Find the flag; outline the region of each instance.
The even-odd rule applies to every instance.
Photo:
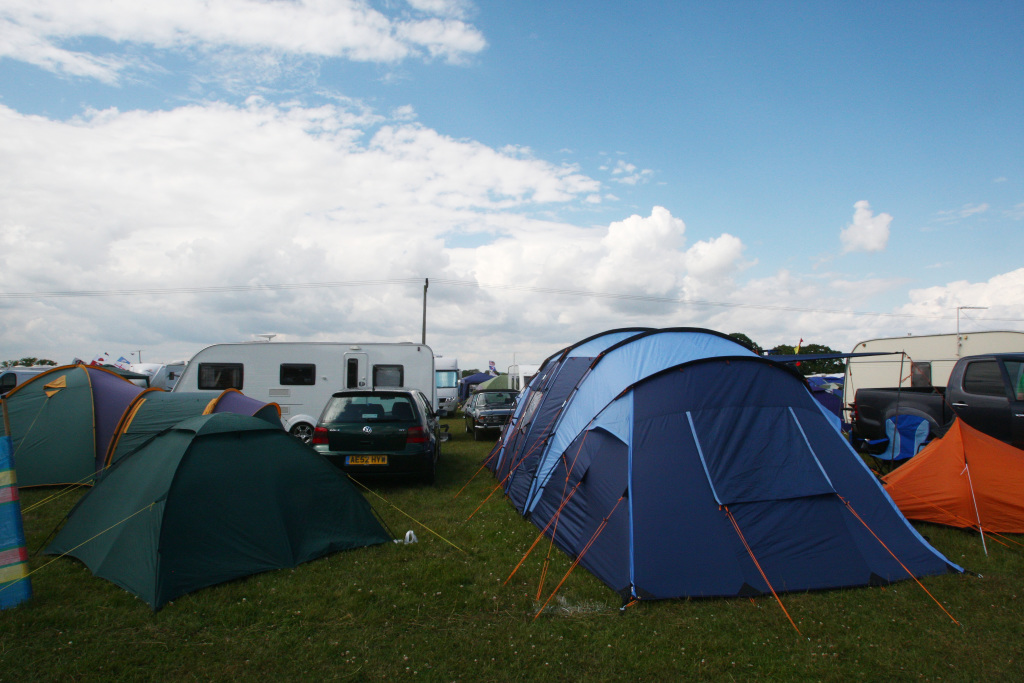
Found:
[[[106,364],[109,353],[104,352],[96,356],[90,363],[90,365],[102,366],[102,365]]]
[[[130,365],[130,361],[122,356],[117,359],[115,366],[123,370],[128,370]]]
[[[803,340],[804,339],[800,338],[795,350],[795,354],[799,354],[800,350]],[[799,367],[801,364],[800,360],[795,363],[795,366]]]
[[[495,363],[494,361],[489,361],[489,368],[488,373],[492,375],[496,375],[498,374]]]

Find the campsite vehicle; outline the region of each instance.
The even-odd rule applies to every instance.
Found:
[[[862,341],[855,345],[851,354],[884,354],[856,356],[847,359],[843,388],[843,403],[847,410],[851,409],[858,390],[864,388],[946,386],[955,363],[963,356],[999,353],[1024,353],[1024,332],[1000,331],[985,331],[969,333],[895,337]]]
[[[174,388],[175,392],[220,392],[229,388],[234,388],[253,398],[277,403],[280,407],[282,425],[286,431],[308,443],[319,416],[328,400],[336,391],[353,389],[404,388],[419,390],[427,397],[433,412],[438,408],[433,353],[427,345],[408,343],[276,342],[242,342],[211,345],[201,350],[190,360]]]
[[[947,386],[922,386],[879,388],[862,388],[857,391],[853,411],[853,436],[858,439],[878,440],[886,438],[886,421],[907,415],[923,418],[928,423],[931,436],[942,435],[957,416],[973,428],[1019,448],[1024,448],[1024,353],[967,356],[958,360],[950,373]]]
[[[458,397],[459,375],[458,360],[454,358],[446,358],[442,356],[435,356],[435,369],[437,400],[437,411],[439,416],[443,417],[455,413],[458,403]]]
[[[417,390],[338,391],[329,399],[317,424],[311,442],[315,450],[344,471],[362,475],[392,474],[421,476],[433,484],[442,439],[438,418],[425,395]]]
[[[183,372],[186,365],[184,360],[167,363],[133,363],[128,368],[133,372],[149,376],[149,386],[171,391]]]
[[[480,440],[482,433],[489,431],[498,431],[508,423],[515,408],[516,391],[508,390],[486,390],[478,390],[471,396],[464,409],[465,428],[467,433],[472,433],[474,440]]]
[[[55,366],[30,366],[24,367],[18,366],[5,369],[0,374],[0,396],[4,395],[16,386],[21,383],[40,373],[53,368]]]

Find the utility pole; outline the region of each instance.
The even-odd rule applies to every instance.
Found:
[[[957,306],[957,328],[956,332],[957,338],[957,357],[959,357],[962,345],[962,339],[960,333],[960,310],[985,310],[989,307],[969,306]]]
[[[426,278],[423,289],[423,303],[422,326],[422,336],[421,343],[426,346],[426,326],[427,304],[427,295],[429,283],[429,278]]]

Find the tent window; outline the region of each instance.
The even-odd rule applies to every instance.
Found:
[[[243,389],[243,363],[199,363],[198,389],[210,390]]]
[[[527,404],[524,409],[521,417],[519,423],[521,430],[525,430],[531,422],[544,394],[541,392],[537,391],[532,393]]]
[[[308,386],[315,385],[316,367],[314,364],[286,364],[280,364],[279,382],[282,386],[289,385]]]
[[[911,387],[932,387],[932,374],[930,362],[911,362]]]
[[[401,365],[373,365],[373,387],[400,387],[404,386],[404,367]]]
[[[963,390],[968,393],[981,395],[1005,397],[1005,389],[998,362],[994,360],[969,362],[964,372],[963,385]]]

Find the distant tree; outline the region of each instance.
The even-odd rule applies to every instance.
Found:
[[[19,367],[29,367],[35,365],[56,366],[57,362],[47,359],[41,359],[33,357],[25,357],[18,360],[8,360],[0,362],[0,367],[4,368]]]
[[[753,350],[759,355],[763,355],[764,350],[746,335],[742,333],[735,332],[733,333],[729,333],[727,336],[747,346]]]
[[[811,374],[842,374],[845,370],[845,361],[842,359],[824,359],[820,360],[801,362],[801,372],[806,375]],[[801,346],[800,354],[836,354],[841,352],[824,345],[811,343]]]
[[[472,375],[481,373],[480,369],[471,369],[467,370],[463,370],[461,373],[462,378],[468,377]]]
[[[783,344],[781,344],[768,351],[768,355],[792,355],[796,354],[796,349],[794,346]]]

